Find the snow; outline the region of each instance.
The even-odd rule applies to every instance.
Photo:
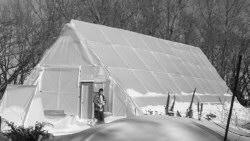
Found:
[[[200,119],[204,120],[206,117],[206,115],[211,113],[217,116],[213,120],[214,122],[225,125],[227,121],[228,113],[230,107],[230,103],[226,102],[225,101],[224,105],[218,104],[204,103],[203,107],[202,118]],[[237,102],[235,102],[233,111],[231,123],[236,126],[243,125],[250,122],[250,110],[242,106]],[[155,106],[149,105],[150,106],[142,107],[142,109],[143,113],[147,115],[165,115],[165,105],[159,105]],[[190,102],[176,102],[175,105],[174,109],[174,113],[178,112],[177,111],[177,110],[181,113],[182,117],[185,117],[186,110],[187,110],[190,104]],[[193,108],[192,106],[193,112],[193,118],[198,119],[197,104],[195,103],[193,103]],[[171,107],[171,103],[170,101],[170,105]]]
[[[166,95],[158,93],[152,92],[148,92],[145,94],[138,92],[132,89],[128,89],[126,90],[128,94],[128,95],[134,98],[137,97],[166,97]]]
[[[119,119],[126,118],[123,116],[109,116],[105,118],[105,123],[109,123]]]
[[[25,111],[24,109],[17,106],[11,106],[9,107],[4,109],[4,111],[3,111],[1,116],[8,120],[9,122],[13,122],[17,125],[21,125],[24,117],[25,115]],[[5,126],[0,127],[3,129],[1,130],[5,130]]]
[[[63,118],[59,117],[55,118],[46,118],[46,123],[49,123],[44,129],[55,136],[70,134],[76,133],[87,129],[91,127],[91,120],[81,119],[80,119],[76,116],[67,116]]]
[[[44,129],[55,136],[57,136],[71,134],[83,131],[84,130],[88,129],[94,126],[96,121],[95,119],[82,119],[77,116],[69,115],[65,115],[67,116],[44,116],[43,122],[46,123]],[[6,114],[4,115],[8,115],[6,120],[7,120],[10,122],[14,122],[17,126],[21,126],[22,124],[22,119],[24,118],[23,116],[25,112],[22,108],[13,106],[11,107],[6,109],[4,113]],[[108,114],[110,115],[106,115],[105,119],[105,123],[109,123],[122,118],[126,118],[122,116],[112,116],[112,114]],[[8,126],[3,122],[1,129],[2,131],[6,131],[10,129],[9,126]]]
[[[55,136],[71,134],[83,131],[84,130],[88,129],[94,126],[96,121],[95,119],[82,119],[77,116],[67,116],[64,118],[48,118],[46,119],[48,123],[52,124],[51,125],[47,125],[44,129]],[[105,123],[109,123],[116,120],[123,118],[126,118],[122,116],[109,116],[105,118]]]

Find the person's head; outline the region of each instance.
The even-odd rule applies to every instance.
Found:
[[[100,88],[99,90],[99,94],[103,94],[103,88]]]

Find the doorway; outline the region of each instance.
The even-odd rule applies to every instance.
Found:
[[[93,101],[94,97],[98,92],[99,89],[102,88],[104,89],[104,94],[106,101],[106,103],[104,107],[104,112],[111,112],[112,110],[112,105],[113,97],[109,87],[110,83],[110,81],[98,82],[89,81],[87,82],[80,82],[80,86],[79,105],[79,117],[81,118],[90,119],[94,118],[94,105]]]
[[[104,91],[104,95],[106,100],[106,103],[104,107],[104,112],[110,112],[111,114],[113,102],[113,95],[111,90],[110,89],[110,82],[111,81],[107,80],[103,82],[95,82],[94,85],[94,93],[98,93],[98,92],[101,87]]]
[[[93,108],[94,106],[92,100],[93,102],[94,93],[94,89],[93,84],[95,83],[91,82],[80,82],[80,86],[79,90],[80,88],[79,103],[79,118],[90,119],[94,118],[93,117]]]

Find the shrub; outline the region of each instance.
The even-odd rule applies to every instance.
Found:
[[[9,130],[3,133],[7,138],[11,139],[11,141],[40,141],[51,138],[53,136],[47,132],[47,131],[43,129],[46,124],[47,126],[47,123],[36,123],[34,127],[30,127],[26,128],[23,126],[17,126],[13,124],[15,123],[10,122],[6,122],[6,123],[10,128]]]
[[[211,120],[217,117],[215,114],[211,113],[210,113],[206,115],[206,119],[209,120]]]

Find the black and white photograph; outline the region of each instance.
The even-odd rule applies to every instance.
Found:
[[[250,141],[250,0],[0,0],[0,141]]]

